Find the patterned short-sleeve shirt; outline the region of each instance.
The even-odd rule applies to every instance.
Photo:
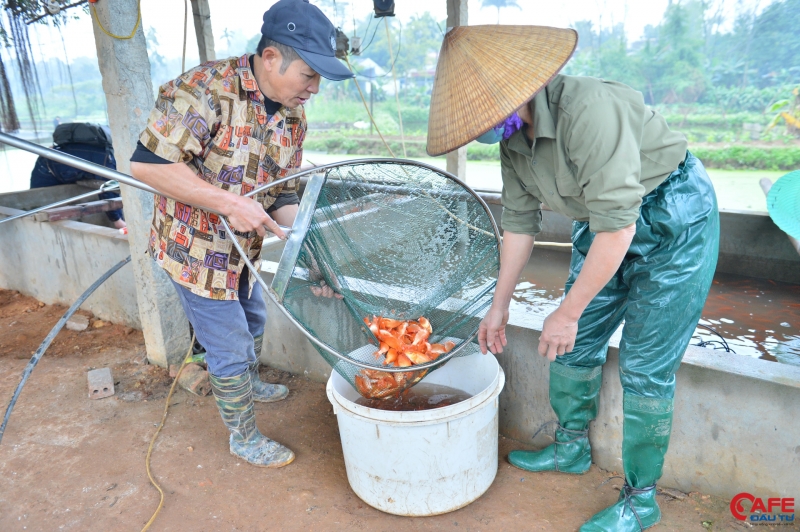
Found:
[[[292,109],[281,107],[272,117],[266,113],[262,96],[249,65],[248,55],[204,63],[160,87],[156,104],[140,137],[141,143],[154,154],[169,161],[186,163],[200,178],[213,185],[242,196],[257,187],[297,171],[302,163],[302,145],[307,127],[303,106]],[[148,249],[151,255],[173,280],[200,296],[215,299],[237,299],[238,280],[245,265],[230,239],[236,237],[250,259],[258,261],[263,240],[255,232],[227,234],[216,214],[156,195]],[[296,193],[296,181],[288,181],[254,197],[267,209],[275,202],[279,194]]]

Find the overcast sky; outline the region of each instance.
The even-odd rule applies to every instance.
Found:
[[[522,9],[503,9],[500,13],[500,24],[529,24],[565,27],[579,20],[591,19],[597,26],[608,27],[620,22],[624,23],[630,40],[639,39],[646,25],[656,25],[661,19],[669,0],[516,0]],[[276,0],[209,0],[215,43],[218,55],[229,47],[235,51],[260,31],[262,15]],[[154,28],[159,42],[158,53],[168,58],[180,57],[182,45],[184,2],[180,0],[141,0],[144,29]],[[71,11],[80,15],[79,20],[70,20],[63,31],[67,55],[72,59],[81,56],[96,57],[95,47],[90,17],[76,8]],[[396,19],[401,23],[407,22],[411,17],[428,11],[439,20],[446,18],[446,0],[396,0]],[[350,2],[337,1],[337,15],[334,21],[350,35],[353,30],[353,16],[360,20],[372,11],[372,0],[350,0]],[[35,24],[32,28],[34,57],[52,53],[63,59],[61,41],[55,29]],[[469,24],[493,24],[497,22],[496,8],[481,8],[481,0],[469,0]],[[716,0],[731,20],[738,9],[756,6],[761,10],[773,0]],[[189,20],[189,39],[187,47],[187,66],[197,64],[198,56],[191,14]]]

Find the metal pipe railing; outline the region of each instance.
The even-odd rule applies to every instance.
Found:
[[[167,196],[167,195],[144,183],[128,175],[95,163],[90,162],[68,154],[27,141],[0,131],[0,142],[74,168],[111,180],[140,189],[153,194]],[[301,174],[297,174],[276,180],[256,188],[243,196],[251,197],[263,191],[296,178]],[[30,215],[37,211],[30,211],[11,218],[15,219]],[[280,226],[283,231],[290,231],[291,228]],[[302,173],[311,173],[313,169]],[[214,213],[211,209],[203,209]],[[71,199],[76,201],[77,197]]]
[[[82,194],[62,200],[25,212],[6,218],[0,219],[0,224],[12,221],[21,218],[33,215],[42,211],[54,208],[104,193],[119,190],[119,184],[115,181],[107,181],[97,190]]]

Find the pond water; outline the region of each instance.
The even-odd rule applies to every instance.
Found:
[[[691,343],[695,345],[705,343],[705,347],[713,349],[729,349],[738,354],[800,366],[800,285],[791,284],[721,273],[716,273],[702,315],[699,326]],[[557,308],[564,293],[564,283],[567,279],[570,253],[536,249],[520,278],[514,298],[518,308],[521,304],[526,311],[543,318]]]

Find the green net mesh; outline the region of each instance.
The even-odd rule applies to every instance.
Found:
[[[468,355],[478,350],[474,340],[481,320],[490,304],[499,266],[499,248],[495,225],[485,205],[466,187],[448,175],[431,168],[404,162],[349,163],[328,170],[311,223],[285,293],[282,306],[311,334],[337,354],[315,346],[330,365],[366,397],[388,397],[411,386],[452,357]],[[452,341],[456,347],[420,369],[413,366],[401,370],[385,365],[385,356],[377,353],[379,341],[364,322],[376,316],[401,320],[429,319],[433,331],[429,343]],[[324,281],[344,297],[340,300],[315,297],[310,289]]]

